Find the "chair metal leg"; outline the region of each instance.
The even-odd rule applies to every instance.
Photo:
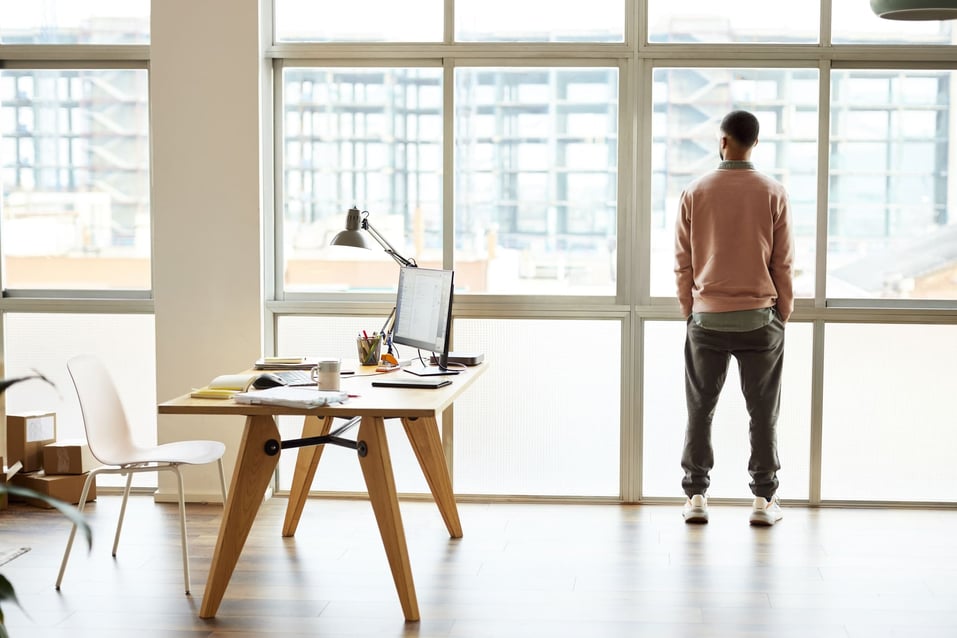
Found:
[[[217,459],[219,476],[221,485],[221,489],[223,498],[223,504],[225,507],[227,496],[225,478],[223,465],[222,458]]]
[[[56,590],[59,590],[62,582],[65,571],[71,552],[77,529],[75,523],[72,527],[68,542],[62,560],[56,583]],[[83,487],[78,505],[78,512],[82,512],[84,508],[91,483],[97,473],[95,469],[88,474]]]
[[[115,559],[117,552],[118,544],[124,519],[133,477],[134,472],[130,471],[127,476],[127,480],[125,488],[115,535],[112,551],[112,555]]]
[[[186,518],[184,488],[183,480],[180,468],[177,464],[171,467],[175,472],[177,477],[179,498],[180,520],[181,539],[183,562],[185,589],[185,593],[189,596],[191,587],[190,580],[186,526]]]

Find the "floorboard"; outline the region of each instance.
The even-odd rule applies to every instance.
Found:
[[[957,628],[957,510],[857,509],[786,507],[784,520],[772,528],[750,528],[747,506],[713,505],[709,525],[685,526],[678,505],[605,505],[460,503],[464,538],[450,539],[437,508],[429,502],[403,501],[401,506],[422,621],[405,623],[369,502],[360,500],[309,499],[295,537],[281,538],[286,500],[276,497],[263,505],[215,620],[200,620],[198,613],[222,509],[214,505],[187,505],[193,596],[183,594],[176,506],[132,496],[117,558],[109,556],[120,497],[103,494],[86,509],[94,534],[94,550],[75,549],[59,593],[53,587],[70,525],[55,512],[15,503],[0,513],[0,547],[29,546],[31,550],[0,567],[0,572],[14,584],[23,609],[8,602],[2,606],[10,635],[34,638],[265,636],[503,638],[627,637],[692,638],[812,637],[817,638],[955,638]]]

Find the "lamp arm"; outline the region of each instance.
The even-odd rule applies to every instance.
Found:
[[[362,217],[361,224],[362,229],[367,231],[384,249],[386,253],[402,266],[411,267],[418,267],[414,259],[408,259],[397,253],[393,246],[378,232],[368,220],[368,217]]]

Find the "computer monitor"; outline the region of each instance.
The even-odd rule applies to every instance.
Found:
[[[448,368],[448,358],[452,311],[454,271],[422,268],[410,266],[400,268],[392,342],[431,352],[435,355],[438,366],[411,366],[406,370],[418,374],[448,374],[457,372]]]

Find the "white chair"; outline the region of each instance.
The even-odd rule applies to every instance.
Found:
[[[121,402],[111,378],[105,368],[95,356],[81,355],[68,360],[67,366],[77,393],[90,452],[103,466],[92,470],[86,479],[78,506],[79,511],[83,510],[90,485],[97,474],[126,474],[127,478],[112,551],[115,557],[134,473],[168,471],[175,473],[178,482],[181,540],[186,595],[190,594],[190,582],[183,482],[180,465],[199,465],[217,461],[224,504],[226,500],[226,489],[222,462],[225,446],[222,442],[202,440],[180,441],[149,447],[140,446],[135,443]],[[77,530],[74,524],[64,553],[55,588],[59,591]]]

